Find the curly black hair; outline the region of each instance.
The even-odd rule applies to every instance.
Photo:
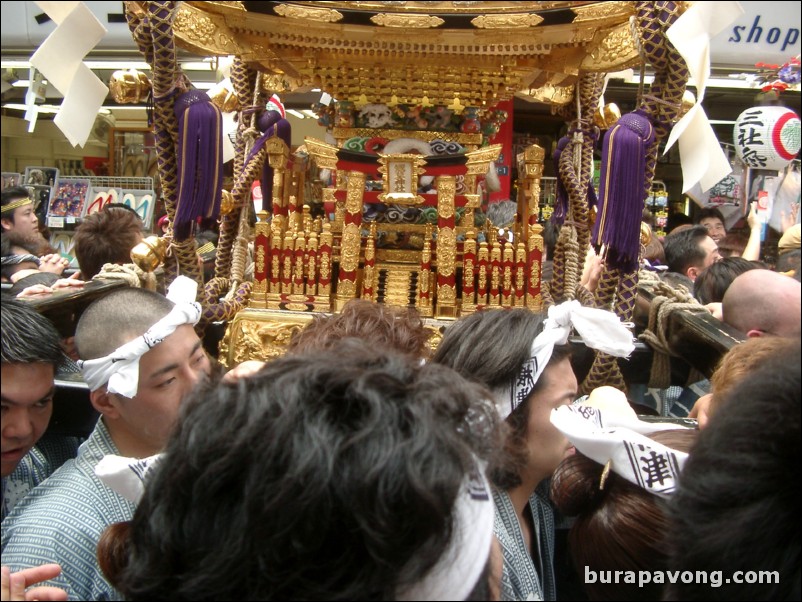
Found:
[[[177,429],[129,527],[122,530],[128,541],[118,566],[103,565],[113,583],[129,600],[245,600],[264,599],[330,600],[395,599],[401,589],[419,581],[437,562],[451,541],[453,505],[466,474],[498,448],[500,425],[485,388],[468,382],[447,367],[422,364],[409,356],[372,349],[362,342],[350,338],[330,350],[287,356],[269,363],[254,376],[207,389],[184,405]]]

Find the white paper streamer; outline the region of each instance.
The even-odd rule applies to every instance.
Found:
[[[666,447],[642,434],[663,430],[682,428],[675,425],[666,426],[615,417],[611,420],[605,417],[601,410],[580,405],[561,406],[552,411],[550,418],[553,425],[564,434],[579,452],[598,463],[604,465],[610,462],[612,471],[630,482],[655,495],[668,498],[675,490],[678,477],[689,454]]]
[[[683,174],[683,192],[687,192],[698,182],[704,191],[709,189],[731,172],[731,166],[718,141],[702,106],[706,85],[710,75],[710,40],[745,12],[737,1],[696,2],[667,30],[667,37],[686,62],[692,79],[697,85],[697,102],[672,129],[665,147],[666,154],[678,140]]]
[[[37,5],[58,25],[29,60],[65,98],[54,121],[73,146],[83,146],[89,137],[97,114],[108,93],[108,88],[82,61],[85,56],[108,32],[83,2],[66,2],[36,1]]]

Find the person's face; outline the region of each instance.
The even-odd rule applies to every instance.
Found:
[[[5,218],[2,219],[3,228],[8,231],[18,232],[27,238],[37,237],[39,234],[38,223],[38,219],[35,214],[32,202],[27,204],[16,208],[13,215],[13,220]]]
[[[2,454],[1,459],[2,477],[8,476],[44,433],[48,425],[52,412],[52,402],[54,391],[54,368],[52,364],[41,363],[17,364],[3,363],[0,383],[2,410]]]
[[[111,395],[112,401],[126,425],[126,430],[144,446],[150,447],[155,454],[163,448],[177,417],[180,405],[183,399],[201,379],[209,375],[211,368],[209,360],[196,333],[191,325],[185,324],[177,328],[175,332],[142,356],[139,366],[139,381],[137,393],[132,400],[118,395]]]
[[[694,282],[702,271],[714,263],[721,259],[716,242],[709,236],[706,236],[699,244],[699,248],[704,251],[705,255],[701,265],[688,268],[687,272],[687,276]]]
[[[547,366],[540,378],[545,386],[535,393],[530,402],[530,408],[527,438],[529,449],[529,460],[527,470],[539,475],[543,475],[543,478],[550,476],[558,466],[564,457],[569,445],[565,436],[553,426],[550,420],[552,410],[564,405],[569,405],[577,396],[578,384],[569,359],[566,358],[558,362]]]
[[[723,223],[717,217],[709,217],[701,219],[699,223],[707,229],[709,235],[717,244],[727,233]]]

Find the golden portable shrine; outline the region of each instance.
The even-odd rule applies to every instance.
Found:
[[[188,213],[185,189],[200,185],[183,174],[190,160],[181,144],[189,123],[176,106],[189,86],[176,59],[176,45],[202,55],[234,55],[230,89],[209,93],[216,105],[238,112],[233,186],[223,193],[215,277],[204,286],[204,323],[229,320],[220,358],[229,364],[277,355],[292,333],[318,312],[338,311],[352,298],[417,308],[434,326],[486,307],[525,307],[535,310],[569,299],[614,310],[626,322],[631,320],[637,290],[641,211],[654,174],[657,149],[680,114],[688,69],[665,32],[687,8],[683,2],[311,2],[126,2],[126,13],[133,36],[152,68],[155,129],[162,193],[173,230],[166,240],[172,252],[164,259],[168,279],[180,272],[200,279]],[[545,150],[533,145],[518,155],[517,215],[504,238],[492,223],[480,220],[482,182],[500,151],[487,142],[505,116],[495,105],[514,96],[549,105],[565,119],[569,132],[554,157],[565,201],[551,282],[540,282],[544,246],[538,208]],[[282,114],[267,104],[273,94],[315,87],[337,101],[315,107],[330,136],[327,141],[310,139],[293,152]],[[634,162],[624,155],[602,168],[610,199],[600,200],[598,225],[589,206],[594,147],[601,128],[620,128],[622,138],[633,137],[638,173],[613,192],[617,169]],[[612,124],[614,111],[599,109],[605,73],[648,64],[654,81],[640,92],[637,111]],[[578,285],[589,245],[606,246],[606,264],[595,295]],[[584,387],[624,383],[614,358],[598,354]],[[251,184],[260,177],[266,201],[251,238],[249,219]],[[247,244],[253,242],[254,281],[244,278]],[[309,173],[330,173],[325,185],[311,186]],[[206,190],[202,194],[219,200],[219,190]],[[216,209],[206,200],[206,216]]]

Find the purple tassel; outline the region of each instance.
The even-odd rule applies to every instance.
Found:
[[[223,164],[222,141],[222,119],[220,110],[212,103],[205,92],[198,90],[191,90],[177,97],[174,107],[179,126],[178,151],[178,182],[179,188],[175,222],[173,226],[175,239],[181,241],[190,237],[197,219],[201,217],[208,218],[218,218],[222,193]]]
[[[592,241],[595,246],[607,245],[607,264],[628,273],[637,269],[640,244],[640,226],[644,201],[646,195],[645,186],[647,150],[654,139],[654,129],[648,117],[640,110],[625,115],[605,134],[603,143],[600,190],[600,205],[593,233]]]

